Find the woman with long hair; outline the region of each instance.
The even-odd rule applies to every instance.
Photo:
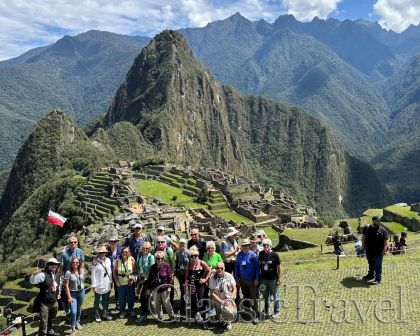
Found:
[[[114,278],[118,289],[119,304],[120,318],[125,318],[125,309],[127,303],[128,307],[130,317],[134,317],[137,315],[134,311],[135,284],[137,279],[136,272],[136,264],[134,258],[130,254],[130,248],[127,246],[122,249],[121,257],[116,262],[113,271]]]
[[[70,308],[71,327],[72,331],[70,335],[75,336],[76,332],[76,329],[82,329],[80,322],[82,306],[85,294],[84,283],[85,278],[83,265],[81,260],[77,257],[74,257],[71,259],[70,270],[66,272],[64,278],[66,291]]]

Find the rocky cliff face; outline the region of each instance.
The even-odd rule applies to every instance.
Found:
[[[260,180],[283,188],[294,195],[298,200],[317,207],[320,211],[333,213],[344,212],[338,201],[340,195],[345,196],[349,181],[347,177],[348,161],[340,143],[326,126],[300,109],[289,107],[257,96],[244,96],[231,88],[220,85],[195,57],[181,35],[172,31],[165,31],[156,37],[135,60],[123,83],[118,90],[105,118],[105,128],[110,129],[115,122],[128,121],[136,125],[147,143],[153,146],[155,152],[169,161],[186,165],[201,165],[215,167],[256,178]],[[346,210],[351,211],[353,205],[349,204]]]

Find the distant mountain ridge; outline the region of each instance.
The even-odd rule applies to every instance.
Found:
[[[343,142],[346,150],[365,161],[377,156],[396,141],[398,148],[405,147],[404,133],[397,141],[392,135],[392,129],[398,129],[405,133],[406,128],[395,127],[389,95],[394,93],[382,93],[382,84],[388,75],[399,76],[399,64],[406,62],[420,49],[420,26],[411,26],[401,34],[382,29],[378,24],[359,20],[354,21],[322,20],[316,19],[307,23],[298,22],[293,16],[281,16],[272,24],[265,21],[251,22],[238,13],[229,18],[211,23],[203,28],[182,30],[194,51],[223,84],[233,84],[243,92],[269,96],[306,109],[333,129],[335,133]],[[16,58],[0,62],[0,116],[4,122],[0,124],[0,170],[10,167],[19,147],[41,115],[58,106],[74,117],[77,124],[82,125],[105,112],[117,88],[136,55],[150,39],[142,37],[134,37],[96,31],[91,31],[74,37],[65,37],[53,45],[34,49]],[[412,158],[411,151],[417,148],[409,135],[407,139],[407,163]],[[108,145],[113,142],[112,138],[103,133],[102,141]],[[395,159],[391,167],[395,167],[399,159]]]

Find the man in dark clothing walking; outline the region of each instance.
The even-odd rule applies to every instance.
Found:
[[[372,216],[372,224],[368,226],[363,228],[362,233],[361,240],[366,252],[366,257],[368,261],[369,267],[369,271],[367,275],[362,279],[367,280],[374,280],[372,284],[376,285],[381,283],[382,267],[383,256],[385,255],[387,247],[388,241],[388,232],[381,224],[379,216]]]

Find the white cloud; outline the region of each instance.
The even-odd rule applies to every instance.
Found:
[[[305,21],[313,19],[316,16],[322,19],[326,19],[330,13],[334,12],[337,8],[337,4],[341,2],[341,0],[283,0],[283,3],[286,8],[288,8],[288,14],[294,15],[297,19]]]
[[[420,2],[417,0],[379,0],[373,5],[375,14],[380,17],[379,24],[383,27],[387,29],[391,29],[397,32],[400,32],[404,30],[411,24],[417,25],[420,21]]]
[[[65,34],[74,35],[93,29],[109,31],[124,34],[154,35],[164,29],[176,29],[186,27],[202,26],[215,20],[224,19],[238,11],[250,20],[266,19],[270,21],[285,13],[279,0],[234,0],[230,1],[218,0],[88,0],[81,1],[73,0],[0,0],[0,60],[16,56],[36,46],[51,44]]]

